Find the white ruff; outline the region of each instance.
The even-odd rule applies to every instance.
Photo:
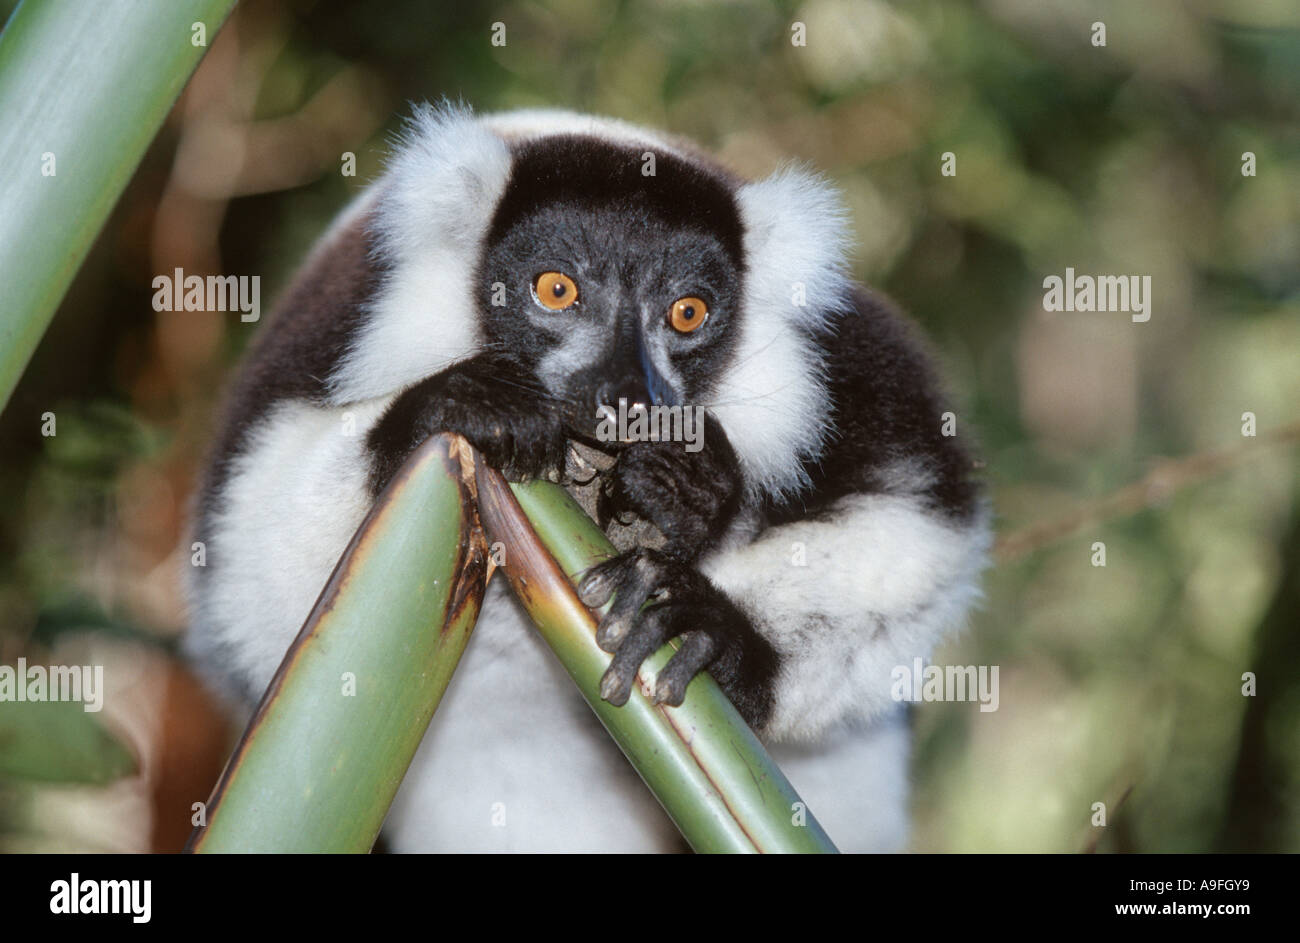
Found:
[[[766,733],[779,740],[816,740],[838,725],[869,720],[896,706],[890,695],[892,668],[929,656],[934,646],[961,627],[968,611],[980,597],[979,576],[986,564],[990,534],[983,516],[961,527],[926,509],[919,498],[906,495],[859,495],[841,501],[828,520],[796,522],[771,529],[746,546],[719,552],[704,563],[704,572],[740,605],[783,657],[775,708]]]
[[[746,282],[740,344],[732,365],[716,387],[713,413],[719,418],[743,464],[751,491],[783,495],[795,492],[807,482],[799,460],[820,454],[831,408],[824,383],[822,358],[808,335],[846,304],[851,286],[846,274],[847,214],[835,189],[819,178],[802,170],[788,169],[742,187],[737,195],[745,228]]]

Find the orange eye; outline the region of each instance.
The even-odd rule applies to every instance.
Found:
[[[669,314],[669,322],[674,329],[682,333],[690,333],[699,328],[706,320],[709,312],[706,303],[698,297],[689,296],[678,300],[672,305]]]
[[[557,311],[572,307],[578,301],[578,291],[576,283],[568,276],[560,272],[548,271],[538,276],[534,284],[534,294],[538,302],[547,309]]]

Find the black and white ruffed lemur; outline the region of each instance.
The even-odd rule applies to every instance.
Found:
[[[546,109],[480,116],[461,106],[417,107],[384,173],[331,226],[278,306],[235,381],[200,493],[194,538],[207,544],[207,566],[190,568],[190,652],[211,676],[251,706],[262,693],[348,542],[382,486],[421,440],[442,429],[462,434],[511,479],[564,476],[570,443],[595,444],[616,458],[599,485],[608,512],[654,525],[661,546],[634,546],[591,573],[579,586],[590,606],[615,598],[597,639],[614,656],[601,695],[615,704],[625,702],[642,658],[676,635],[684,645],[658,679],[655,698],[676,705],[693,674],[708,669],[756,731],[835,841],[845,850],[899,850],[906,844],[909,737],[904,708],[891,697],[891,668],[911,665],[962,624],[976,598],[989,544],[989,517],[959,437],[942,435],[944,404],[929,363],[906,322],[847,275],[847,213],[836,191],[815,174],[789,168],[752,183],[734,176],[686,142],[618,121]],[[393,806],[385,832],[394,851],[679,850],[681,840],[499,579],[492,581],[474,637]],[[598,408],[617,402],[705,408],[703,448],[689,452],[680,441],[596,442]]]

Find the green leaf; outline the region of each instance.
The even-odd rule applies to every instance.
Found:
[[[83,703],[67,701],[33,702],[0,701],[0,778],[7,777],[56,783],[103,784],[125,776],[133,775],[137,770],[135,759],[97,720],[95,712],[87,712]]]
[[[0,409],[5,404],[81,262],[172,105],[207,47],[193,44],[192,24],[203,22],[209,45],[236,0],[27,0],[15,12],[0,35],[0,195]]]

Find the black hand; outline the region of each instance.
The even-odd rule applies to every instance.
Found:
[[[536,383],[514,364],[482,354],[425,380],[399,395],[368,435],[367,444],[373,455],[371,489],[377,493],[416,446],[433,434],[446,431],[461,434],[482,453],[486,461],[512,481],[546,477],[558,481],[565,463],[566,435],[559,406],[536,388]]]
[[[706,667],[750,725],[761,728],[770,714],[779,658],[770,643],[755,631],[743,613],[701,573],[661,552],[642,548],[628,551],[589,570],[577,588],[585,606],[602,607],[613,595],[614,601],[597,628],[596,644],[615,655],[601,682],[601,697],[615,705],[625,705],[642,661],[673,637],[682,637],[682,646],[657,676],[653,701],[678,706],[682,703],[689,681]]]
[[[737,511],[741,496],[741,474],[734,453],[720,426],[715,423],[706,428],[702,450],[689,452],[682,441],[637,442],[625,447],[604,483],[597,508],[602,527],[612,518],[629,511],[650,522],[667,538],[665,551],[682,560],[694,560],[718,538]]]

